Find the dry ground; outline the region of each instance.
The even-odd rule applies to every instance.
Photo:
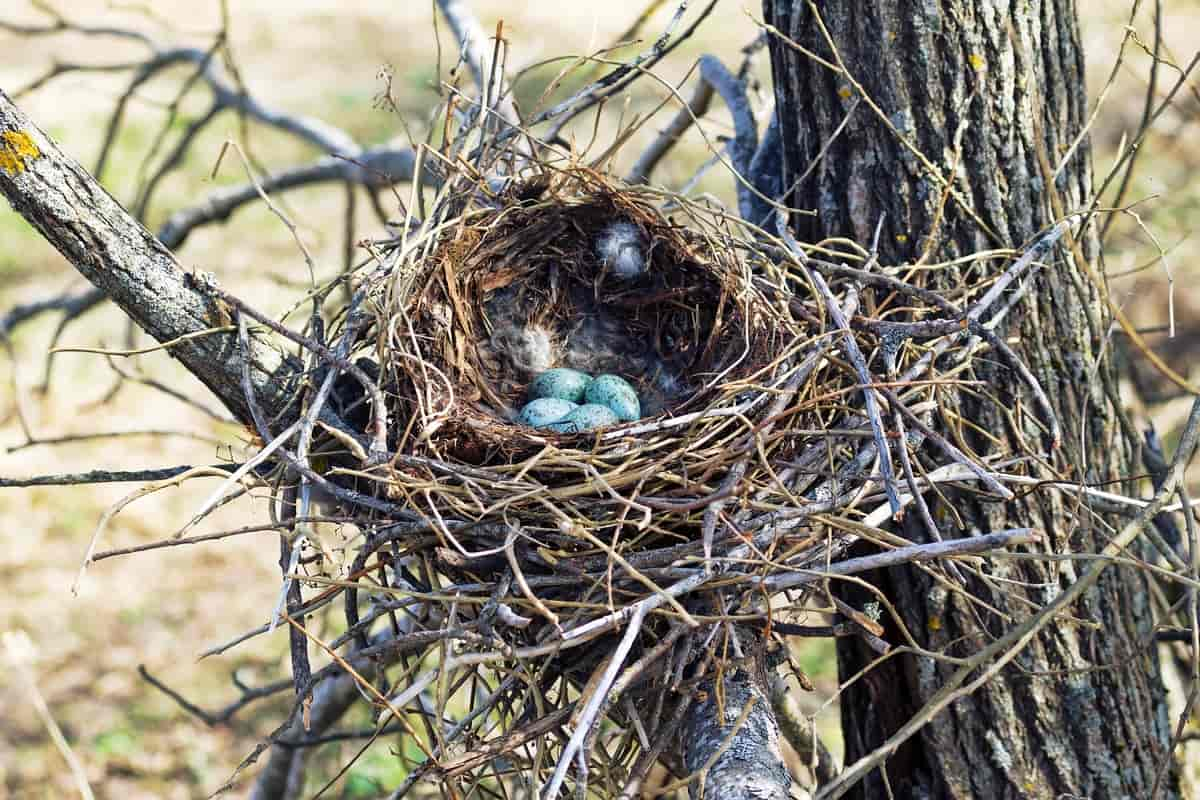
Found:
[[[222,783],[259,736],[272,729],[278,705],[247,714],[230,727],[208,728],[137,677],[139,663],[209,709],[233,699],[232,670],[253,685],[283,675],[285,638],[277,633],[197,663],[199,652],[264,622],[277,594],[276,540],[266,533],[196,547],[162,550],[94,564],[73,596],[70,589],[89,538],[105,509],[135,487],[0,489],[0,631],[25,631],[37,652],[28,669],[82,764],[98,798],[200,798]],[[392,64],[404,119],[421,133],[436,98],[431,88],[437,54],[429,2],[280,0],[231,3],[234,50],[244,80],[261,99],[291,111],[324,117],[372,143],[401,133],[396,114],[373,107],[381,67]],[[22,329],[14,342],[16,395],[9,384],[0,389],[4,412],[0,446],[13,447],[25,439],[11,410],[18,397],[38,438],[97,431],[172,430],[205,436],[148,436],[19,448],[0,453],[0,476],[206,463],[235,458],[245,443],[241,431],[144,387],[128,384],[104,404],[113,377],[103,357],[68,353],[56,359],[49,393],[37,392],[51,319]],[[1175,283],[1176,340],[1155,339],[1177,369],[1200,379],[1195,363],[1200,293],[1195,291],[1197,242],[1188,238],[1200,194],[1193,129],[1200,102],[1189,86],[1144,148],[1140,173],[1125,201],[1157,195],[1138,206],[1145,230],[1128,216],[1117,219],[1109,260],[1119,298],[1142,326],[1166,324],[1168,285],[1153,237],[1168,250]],[[284,228],[261,209],[241,212],[230,224],[195,233],[180,254],[184,264],[215,272],[224,284],[280,311],[305,280],[304,263]],[[643,4],[628,0],[600,4],[484,1],[475,3],[488,30],[503,15],[515,64],[588,52],[613,40]],[[9,667],[0,670],[0,799],[73,797],[75,785],[37,715],[30,690]],[[29,113],[85,164],[94,161],[106,115],[121,87],[114,79],[68,77],[21,102]],[[70,267],[7,209],[0,209],[0,309],[79,285]],[[113,8],[137,5],[74,0],[60,4],[81,22],[133,25],[165,41],[202,43],[217,21],[217,2],[162,0],[152,3],[155,19]],[[75,37],[20,38],[0,32],[0,88],[12,91],[58,57],[93,63],[128,57],[135,52],[105,41]],[[212,484],[198,481],[141,499],[117,517],[102,534],[102,548],[159,540],[184,524]],[[1139,120],[1149,58],[1132,45],[1093,126],[1097,173],[1102,176]],[[341,189],[290,194],[288,206],[325,277],[339,269]],[[677,81],[700,52],[713,52],[732,65],[756,30],[741,3],[725,0],[709,23],[659,73]],[[106,183],[120,199],[132,197],[160,103],[170,100],[176,84],[162,79],[143,90],[128,137],[121,142]],[[236,132],[232,118],[195,147],[182,173],[168,181],[151,223],[201,198],[214,187],[208,176],[223,138]],[[1092,98],[1098,97],[1123,37],[1125,3],[1084,4]],[[333,796],[375,797],[374,781],[394,781],[398,767],[379,747],[358,763]],[[119,314],[105,308],[69,328],[63,344],[120,346],[126,334]],[[1185,64],[1200,41],[1200,9],[1175,1],[1166,30],[1171,57]],[[703,141],[692,135],[656,177],[677,187],[707,155]],[[269,165],[291,164],[315,154],[287,140],[258,131],[253,151]],[[210,405],[201,386],[158,353],[132,364],[171,381],[189,396]],[[804,698],[813,713],[833,689],[828,647],[802,652],[803,665],[818,678],[818,692]],[[602,117],[601,138],[631,113],[650,109],[662,94],[648,84]],[[204,522],[207,531],[263,518],[263,500],[247,499]],[[729,178],[717,168],[696,189],[729,198]],[[1176,398],[1156,415],[1168,434],[1189,402]],[[38,19],[23,0],[0,4],[0,19]],[[522,97],[534,97],[550,76],[545,70],[530,75]],[[236,164],[228,162],[215,183],[241,182]],[[378,233],[376,221],[363,211],[358,236]],[[729,129],[717,110],[706,128],[717,135]],[[836,729],[836,706],[821,713],[822,728]],[[442,59],[451,59],[455,46],[442,28]],[[1164,65],[1159,80],[1170,87],[1178,73]],[[1153,40],[1149,22],[1136,24],[1144,42]],[[665,18],[661,12],[648,30],[656,34]],[[653,125],[626,150],[635,153]],[[203,106],[193,98],[184,109],[193,114]]]

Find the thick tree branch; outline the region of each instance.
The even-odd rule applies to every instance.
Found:
[[[178,115],[178,104],[194,82],[202,82],[213,95],[209,110],[191,124],[138,190],[138,201],[131,207],[134,217],[144,221],[152,195],[164,177],[176,168],[198,134],[223,112],[230,111],[292,135],[312,145],[326,154],[308,165],[286,169],[263,178],[263,189],[272,193],[319,183],[339,181],[376,189],[411,179],[416,158],[413,149],[391,144],[364,149],[347,132],[320,119],[294,114],[258,101],[222,65],[216,54],[224,47],[225,33],[218,34],[210,48],[167,46],[131,29],[79,25],[46,6],[42,8],[53,20],[44,25],[20,25],[0,20],[0,30],[27,36],[75,33],[87,36],[111,36],[141,43],[150,51],[144,60],[112,65],[56,64],[49,72],[14,94],[15,99],[66,73],[129,70],[133,73],[109,120],[93,176],[100,180],[125,117],[126,107],[136,89],[174,66],[189,65],[195,69],[170,107],[167,121],[145,162],[148,169]],[[249,185],[218,191],[201,203],[174,213],[157,234],[168,249],[176,249],[196,227],[224,221],[241,206],[259,199],[256,187]],[[18,325],[49,310],[64,311],[59,329],[104,301],[105,293],[94,288],[81,292],[63,294],[14,308],[0,319],[0,336],[10,332]],[[432,185],[438,176],[427,175]]]
[[[242,421],[251,419],[240,384],[242,355],[232,331],[232,316],[220,302],[196,290],[193,277],[185,273],[170,251],[128,213],[79,164],[61,151],[4,93],[0,91],[0,190],[18,213],[36,228],[80,273],[119,305],[140,327],[161,343],[192,335],[171,347],[171,352]],[[277,352],[257,344],[250,353],[253,387],[263,407],[275,414],[286,407],[294,373]],[[222,331],[196,337],[195,334],[216,329]]]
[[[696,778],[690,790],[693,798],[721,798],[725,800],[787,800],[792,780],[783,760],[777,724],[767,690],[762,685],[761,676],[744,669],[731,669],[720,678],[712,680],[703,685],[697,702],[689,708],[684,721],[685,763],[690,774]]]
[[[274,195],[298,188],[333,182],[354,183],[374,190],[413,179],[416,159],[412,149],[382,146],[369,149],[353,160],[337,156],[325,156],[307,165],[282,170],[266,176],[260,183],[262,190]],[[158,240],[171,251],[183,245],[191,233],[198,228],[227,221],[238,209],[261,199],[258,188],[251,183],[215,191],[205,201],[174,212],[158,230]],[[100,304],[107,297],[104,291],[91,287],[82,291],[61,294],[16,306],[0,317],[0,335],[5,335],[26,321],[49,311],[62,311],[64,321],[76,318]],[[423,171],[423,184],[436,186],[442,178],[427,167]]]

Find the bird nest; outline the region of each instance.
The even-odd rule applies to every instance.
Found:
[[[588,171],[556,174],[531,190],[523,185],[479,209],[464,209],[427,243],[414,243],[379,285],[387,311],[385,344],[378,353],[394,426],[388,450],[401,454],[387,489],[440,533],[438,560],[456,581],[493,580],[510,569],[542,587],[572,576],[548,595],[584,600],[578,576],[605,573],[609,562],[671,547],[669,563],[738,541],[739,523],[790,499],[778,480],[825,415],[820,403],[807,402],[821,382],[814,361],[803,356],[814,335],[811,323],[793,316],[783,274],[755,281],[756,252],[739,246],[731,229],[683,210],[664,215],[650,190],[621,190]],[[556,366],[622,376],[638,390],[643,417],[590,431],[557,434],[520,424],[515,418],[533,377]],[[622,274],[615,239],[636,252],[641,268],[634,274]],[[562,615],[541,604],[542,618],[559,626]],[[800,392],[799,371],[818,382]],[[720,488],[737,471],[738,491]]]
[[[538,202],[514,203],[471,216],[441,237],[433,252],[415,271],[397,280],[390,302],[394,348],[388,356],[397,374],[398,388],[393,414],[414,420],[399,446],[411,454],[429,453],[477,465],[508,466],[536,451],[544,454],[531,471],[556,486],[593,480],[566,465],[581,459],[628,459],[636,445],[646,445],[659,455],[693,441],[705,409],[729,405],[730,397],[772,382],[785,359],[789,344],[804,333],[784,304],[775,303],[749,283],[746,264],[716,240],[667,220],[642,196],[617,191],[596,180],[566,176]],[[638,389],[643,418],[593,433],[553,435],[513,422],[533,377],[556,366],[622,376]],[[624,470],[621,485],[641,481],[640,495],[686,492],[675,480],[640,466]],[[606,253],[611,239],[622,239],[643,270],[633,277],[618,275]]]
[[[358,639],[358,653],[425,651],[435,666],[408,672],[388,697],[393,709],[420,698],[436,684],[443,703],[459,702],[468,720],[483,712],[501,716],[504,735],[461,756],[429,758],[410,777],[450,778],[480,771],[502,756],[515,768],[541,770],[551,766],[527,743],[573,718],[575,735],[557,746],[555,781],[603,735],[620,744],[605,768],[633,759],[629,730],[681,724],[690,690],[744,656],[740,626],[771,631],[771,594],[819,586],[822,577],[946,553],[973,552],[1028,540],[1021,531],[925,546],[879,529],[914,505],[935,537],[939,536],[920,496],[938,481],[972,481],[1002,497],[1012,497],[985,462],[936,434],[934,392],[954,393],[954,382],[923,379],[964,370],[981,345],[1012,356],[986,324],[1003,294],[1048,246],[1019,260],[996,287],[960,287],[961,308],[875,264],[864,249],[842,251],[860,266],[817,258],[830,250],[746,229],[719,209],[646,188],[621,186],[587,169],[544,166],[534,178],[491,185],[463,174],[445,176],[433,207],[420,224],[404,227],[333,332],[342,374],[330,405],[342,423],[324,426],[312,449],[365,535],[343,585],[349,640]],[[617,374],[636,386],[643,416],[592,430],[559,433],[520,424],[516,416],[534,376],[556,367]],[[877,622],[848,608],[855,630],[886,651]],[[846,547],[865,538],[884,546],[885,553],[844,561]],[[653,719],[635,721],[616,697],[645,701]],[[473,681],[489,669],[494,689],[482,699]],[[887,306],[903,306],[902,322],[887,318]],[[621,723],[606,733],[597,725],[606,716]],[[451,641],[468,642],[468,653],[443,648]],[[1044,395],[1025,371],[1038,408]],[[875,316],[856,313],[866,298]],[[390,630],[371,626],[390,615]]]

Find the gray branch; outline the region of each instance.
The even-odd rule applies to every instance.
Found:
[[[729,71],[719,59],[710,55],[704,55],[698,60],[702,79],[712,85],[725,103],[733,118],[735,134],[730,147],[730,157],[738,174],[736,178],[739,212],[743,219],[750,220],[754,212],[751,164],[758,145],[757,125],[747,96],[745,84]]]
[[[0,190],[16,210],[81,273],[159,343],[195,336],[173,345],[170,351],[242,421],[250,419],[250,412],[239,382],[243,355],[232,332],[195,335],[216,328],[230,328],[233,317],[221,303],[197,291],[194,278],[185,272],[168,249],[125,211],[78,163],[65,154],[0,90]],[[270,412],[285,408],[295,374],[277,351],[255,344],[250,354],[252,384],[261,404]]]
[[[729,668],[724,674],[720,694],[714,679],[702,684],[699,700],[690,707],[684,721],[683,737],[685,765],[690,775],[696,776],[690,787],[692,798],[719,798],[726,800],[787,800],[792,781],[781,752],[779,730],[768,693],[761,684],[761,678],[751,670]]]
[[[708,81],[702,75],[686,105],[680,109],[651,145],[642,154],[626,176],[625,181],[630,184],[646,184],[651,174],[662,159],[691,126],[695,120],[707,113],[713,94],[713,85]]]
[[[274,192],[331,181],[359,184],[374,189],[412,179],[415,161],[413,150],[390,145],[367,149],[360,146],[347,132],[320,119],[294,114],[262,103],[234,82],[220,67],[220,59],[214,58],[215,49],[164,46],[141,33],[114,28],[82,26],[45,9],[54,17],[51,23],[39,25],[19,25],[0,20],[0,29],[27,36],[74,32],[94,36],[112,36],[134,40],[150,51],[145,61],[114,65],[60,64],[22,91],[28,91],[71,71],[109,71],[132,68],[134,73],[108,123],[94,175],[101,177],[123,118],[126,104],[136,89],[175,65],[192,65],[197,70],[189,81],[202,80],[213,96],[209,112],[192,124],[141,191],[134,216],[142,220],[152,193],[162,178],[176,167],[195,136],[222,112],[229,110],[302,139],[327,154],[310,165],[284,170],[263,179],[265,191]],[[168,249],[176,249],[196,227],[226,220],[235,210],[259,198],[252,184],[218,192],[200,204],[173,214],[158,234]],[[18,325],[47,311],[62,310],[64,324],[102,303],[106,294],[94,288],[76,293],[67,293],[14,308],[0,319],[0,335],[7,334]]]
[[[730,158],[737,173],[736,180],[739,210],[743,218],[753,222],[769,206],[755,194],[758,184],[753,171],[758,145],[757,125],[747,96],[745,83],[713,55],[702,55],[698,62],[700,76],[692,96],[653,143],[639,158],[627,176],[626,181],[632,184],[646,183],[655,167],[693,122],[707,112],[714,90],[724,101],[733,118],[735,133],[729,147]],[[778,145],[777,131],[774,144]]]
[[[337,156],[326,156],[308,165],[284,170],[267,176],[259,183],[266,194],[277,194],[294,188],[330,182],[351,182],[375,189],[413,179],[416,159],[412,149],[385,147],[368,149],[352,160]],[[159,239],[169,247],[176,248],[183,243],[192,230],[205,225],[226,220],[234,212],[246,204],[261,200],[257,188],[251,183],[215,192],[202,203],[175,212],[160,229]],[[426,168],[426,185],[438,185],[437,177],[429,174]]]
[[[312,747],[297,746],[287,743],[318,736],[332,728],[354,704],[362,698],[362,691],[355,677],[344,671],[319,683],[313,692],[307,729],[302,715],[296,714],[288,731],[272,747],[266,764],[257,776],[250,796],[251,800],[290,800],[304,796],[307,762],[314,751]],[[351,662],[362,678],[370,680],[375,676],[375,663],[367,658],[358,658]]]
[[[461,58],[467,65],[477,86],[483,89],[487,84],[489,79],[491,56],[487,43],[487,35],[469,8],[464,0],[438,0],[438,5],[448,23],[455,38],[459,42]]]
[[[749,222],[770,231],[773,227],[776,219],[774,209],[763,197],[781,202],[783,193],[781,184],[782,166],[782,152],[781,129],[777,113],[773,112],[767,128],[750,163],[748,178],[756,190],[749,198],[750,210]]]
[[[191,47],[160,48],[152,45],[155,52],[152,58],[139,67],[131,85],[136,87],[167,68],[179,64],[192,64],[201,68],[201,76],[208,85],[214,96],[213,102],[218,108],[236,111],[262,123],[297,136],[325,152],[351,156],[362,150],[350,135],[336,127],[316,118],[292,114],[263,104],[234,85],[221,75],[213,58],[207,50]]]
[[[488,36],[464,0],[438,0],[438,4],[460,46],[461,57],[470,69],[475,83],[480,90],[481,100],[487,108],[496,110],[506,122],[515,123],[519,120],[511,95],[508,92],[500,64],[494,63],[502,43],[490,42]]]

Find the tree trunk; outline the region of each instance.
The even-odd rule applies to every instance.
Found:
[[[783,35],[770,40],[788,206],[816,211],[816,216],[793,214],[792,227],[801,241],[840,236],[869,244],[882,217],[881,264],[938,263],[989,248],[1023,246],[1055,219],[1086,206],[1093,192],[1087,138],[1077,141],[1086,120],[1083,59],[1071,0],[987,3],[965,0],[810,3],[799,0],[764,0],[765,20]],[[853,790],[861,797],[905,797],[970,798],[1147,797],[1167,759],[1168,720],[1153,640],[1145,580],[1138,571],[1113,567],[1072,607],[1074,622],[1059,618],[976,692],[952,704],[911,738]],[[1022,407],[1032,405],[1016,379],[993,359],[979,359],[972,375],[991,386],[1000,402],[959,399],[953,411],[979,428],[953,425],[943,402],[941,429],[980,455],[1050,453],[1038,475],[1097,484],[1131,475],[1136,444],[1123,434],[1111,361],[1104,356],[1108,317],[1091,229],[1037,273],[1035,287],[1007,318],[1007,334],[1048,394],[1064,435],[1056,450]],[[961,658],[974,652],[1060,594],[1077,576],[1071,561],[1002,560],[988,567],[1003,585],[968,577],[967,589],[1007,616],[1007,620],[967,603],[912,567],[894,568],[872,576],[921,646]],[[847,765],[874,751],[934,695],[957,666],[906,655],[887,660],[842,693]],[[949,497],[954,510],[931,505],[946,537],[1026,526],[1043,531],[1043,547],[1053,552],[1097,552],[1105,523],[1062,494],[1045,492],[1008,504],[984,503],[966,492]],[[850,638],[839,644],[839,673],[846,680],[877,657]],[[949,267],[937,270],[931,288],[947,289],[1005,267],[1003,260],[990,260],[970,275]],[[1160,796],[1177,796],[1176,779],[1162,778]],[[871,598],[863,591],[840,590],[854,604]],[[919,521],[905,532],[912,538],[927,538]]]

